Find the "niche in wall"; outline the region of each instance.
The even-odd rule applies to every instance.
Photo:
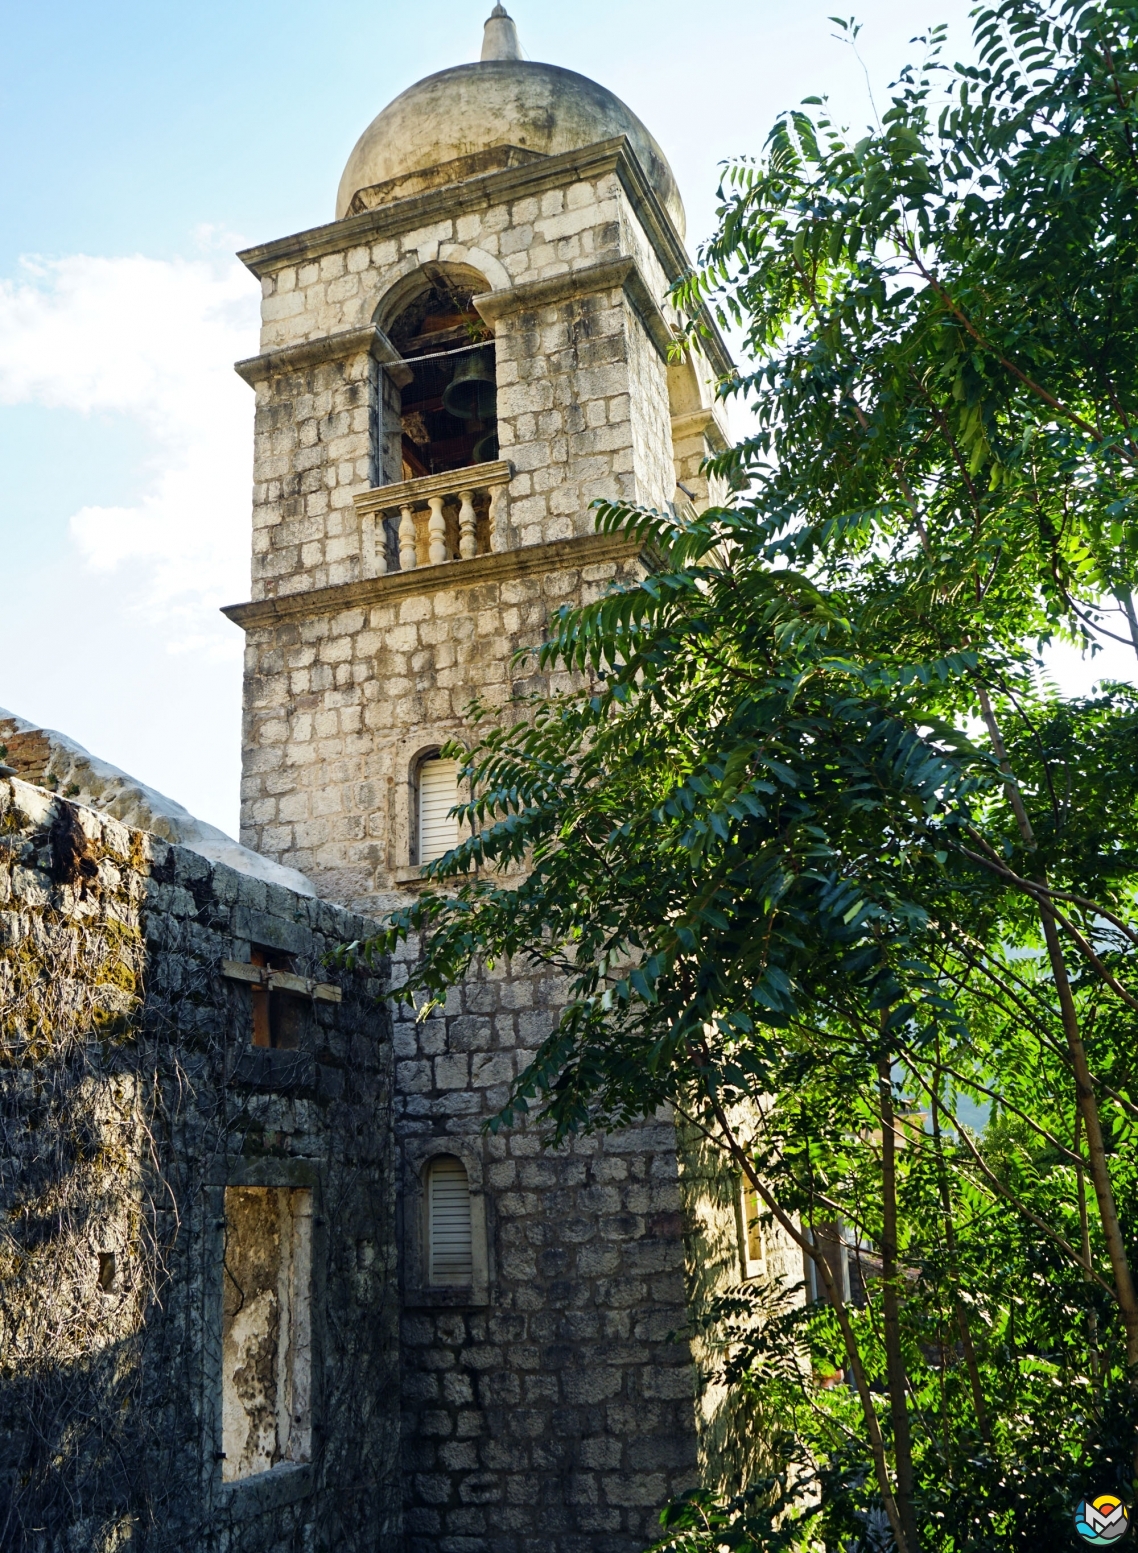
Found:
[[[225,1188],[225,1244],[222,1349],[222,1477],[225,1482],[249,1478],[285,1465],[307,1462],[311,1457],[312,1315],[312,1192],[307,1188],[241,1187]]]

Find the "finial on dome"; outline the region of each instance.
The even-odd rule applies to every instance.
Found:
[[[515,24],[499,0],[485,24],[481,61],[508,60],[520,60],[524,58],[519,42]]]

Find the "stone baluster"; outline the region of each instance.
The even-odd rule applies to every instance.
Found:
[[[373,511],[364,513],[361,518],[360,571],[361,577],[366,579],[384,576],[387,571],[386,540],[382,514]]]
[[[459,492],[460,504],[459,518],[460,532],[459,553],[461,558],[468,559],[477,556],[476,515],[473,503],[473,490],[468,489]]]
[[[429,560],[432,565],[440,564],[448,560],[446,541],[446,523],[443,510],[444,500],[443,496],[431,496],[427,498],[430,514],[428,527],[429,539]]]
[[[398,534],[399,540],[399,549],[400,569],[406,571],[416,568],[416,534],[413,508],[409,505],[404,505],[401,509],[401,514]]]
[[[497,553],[504,552],[507,548],[506,522],[507,506],[507,487],[503,485],[495,485],[490,490],[489,516],[490,534],[490,547],[492,552]]]

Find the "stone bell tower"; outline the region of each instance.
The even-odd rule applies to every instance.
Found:
[[[418,889],[419,866],[450,843],[453,773],[437,750],[463,726],[472,697],[505,708],[517,690],[514,650],[540,641],[553,610],[590,599],[641,565],[627,540],[596,535],[590,503],[614,496],[657,507],[709,499],[700,461],[722,443],[710,386],[730,365],[713,330],[704,349],[672,359],[677,326],[668,288],[687,267],[683,207],[665,156],[642,122],[610,92],[579,74],[523,59],[513,22],[498,4],[486,25],[481,61],[436,73],[400,94],[363,132],[340,182],[335,221],[243,252],[263,288],[262,354],[236,368],[257,393],[251,601],[225,611],[246,633],[242,842],[309,875],[322,895],[374,914]],[[693,1368],[684,1345],[664,1340],[685,1321],[684,1245],[674,1131],[666,1120],[549,1153],[528,1129],[488,1138],[480,1129],[557,1015],[559,987],[547,977],[503,970],[455,989],[438,1017],[394,1024],[402,1204],[403,1426],[408,1553],[635,1553],[654,1537],[659,1506],[693,1480],[698,1439]]]

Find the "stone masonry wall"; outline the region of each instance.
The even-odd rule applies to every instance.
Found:
[[[255,427],[252,567],[254,598],[292,589],[301,575],[311,588],[351,581],[359,575],[359,525],[351,495],[376,483],[383,425],[397,420],[387,395],[388,415],[383,421],[385,373],[366,350],[358,348],[349,356],[280,372],[258,381]]]
[[[660,1507],[692,1482],[695,1458],[694,1374],[686,1345],[665,1340],[685,1325],[684,1254],[674,1131],[666,1120],[549,1154],[528,1128],[485,1138],[481,1130],[557,1014],[562,989],[548,978],[516,968],[453,988],[445,1010],[423,1023],[403,1018],[395,1026],[397,1121],[404,1209],[403,1274],[415,1264],[410,1236],[419,1175],[431,1152],[458,1152],[485,1204],[491,1279],[487,1306],[438,1308],[427,1291],[405,1290],[403,1426],[408,1553],[634,1553],[651,1542]],[[374,581],[367,608],[248,626],[246,842],[314,876],[320,889],[373,911],[405,900],[418,874],[411,864],[411,788],[417,757],[463,728],[473,694],[505,710],[517,690],[552,688],[511,661],[516,647],[542,639],[552,608],[589,599],[640,568],[634,553],[583,564],[598,542],[575,540],[541,552],[544,568],[522,576],[523,551]]]
[[[339,908],[239,874],[19,781],[0,780],[0,1493],[0,1548],[27,1553],[107,1553],[126,1546],[161,1553],[396,1553],[400,1545],[390,1023],[376,999],[382,984],[359,974],[337,978],[321,963],[325,950],[368,925]],[[310,1437],[296,1459],[240,1481],[226,1481],[221,1410],[223,1305],[239,1309],[242,1292],[227,1269],[226,1187],[276,1189],[312,1205],[311,1300],[303,1382],[311,1375]],[[300,974],[342,981],[343,1002],[301,1003],[295,1050],[253,1049],[250,987],[223,975],[224,959],[248,960],[253,942],[291,951]]]
[[[512,659],[516,649],[542,641],[552,611],[599,596],[614,580],[635,575],[640,564],[626,546],[576,542],[560,550],[534,551],[548,566],[537,573],[520,571],[515,552],[375,580],[368,587],[369,601],[345,608],[247,624],[242,839],[246,845],[307,874],[323,895],[369,911],[394,904],[399,892],[418,872],[411,867],[412,786],[417,758],[467,729],[467,710],[476,694],[490,707],[506,708],[515,693],[557,686]]]
[[[370,913],[400,904],[419,886],[412,839],[417,762],[465,728],[473,696],[506,718],[516,695],[561,687],[513,655],[542,641],[556,608],[577,605],[639,574],[642,562],[628,542],[595,535],[591,502],[622,498],[662,509],[673,498],[678,470],[671,418],[707,407],[706,374],[666,366],[671,315],[658,212],[629,194],[636,178],[614,143],[580,153],[586,176],[570,156],[477,180],[268,246],[246,256],[265,286],[258,417],[273,437],[257,467],[255,603],[229,611],[247,632],[242,837],[247,845],[305,872],[323,893]],[[468,979],[429,1020],[398,1019],[393,1033],[401,1211],[404,1496],[408,1553],[637,1553],[655,1538],[660,1507],[695,1481],[696,1375],[687,1343],[668,1340],[688,1319],[676,1133],[667,1118],[549,1152],[531,1127],[485,1136],[483,1126],[556,1018],[565,992],[555,980],[517,965]],[[512,464],[503,552],[363,580],[358,545],[327,499],[299,536],[299,498],[322,503],[318,469],[333,470],[331,421],[322,466],[323,422],[344,400],[312,398],[316,386],[335,396],[365,379],[344,348],[384,351],[382,342],[349,332],[388,328],[437,267],[476,291],[495,336],[501,457]],[[465,1291],[423,1286],[423,1174],[436,1154],[458,1155],[472,1185],[479,1273]],[[392,480],[385,450],[394,407],[390,372],[379,364],[374,381],[372,481]],[[340,512],[367,483],[361,451],[325,480]],[[310,380],[288,365],[309,350],[339,357]],[[695,471],[693,428],[685,423],[684,470]],[[289,404],[303,408],[304,432],[288,430]],[[308,448],[298,483],[288,446]],[[290,479],[289,512],[278,502]]]
[[[253,597],[257,599],[353,581],[361,576],[361,539],[350,499],[373,485],[398,481],[398,396],[389,370],[371,358],[358,333],[375,323],[387,328],[425,280],[423,266],[441,266],[459,282],[489,295],[496,342],[500,454],[515,466],[507,501],[506,546],[539,543],[592,532],[591,501],[622,498],[662,509],[674,497],[675,482],[665,348],[603,267],[634,260],[664,330],[673,318],[663,266],[615,171],[559,186],[493,197],[494,178],[486,179],[486,206],[415,226],[416,200],[407,200],[407,228],[365,244],[345,234],[342,249],[291,262],[257,259],[263,290],[262,357],[241,369],[257,387],[257,435],[254,481]],[[339,340],[345,355],[296,368],[274,354]],[[399,226],[398,204],[384,218]]]
[[[395,1023],[397,1130],[402,1158],[403,1436],[406,1553],[639,1553],[659,1536],[658,1511],[696,1481],[695,1377],[687,1342],[668,1340],[687,1323],[683,1235],[674,1128],[666,1117],[610,1136],[585,1137],[550,1152],[533,1128],[520,1126],[486,1137],[482,1124],[504,1103],[509,1083],[555,1020],[564,992],[556,980],[512,966],[452,988],[444,1011],[420,1023],[403,1016]],[[414,1215],[422,1169],[439,1152],[461,1157],[486,1210],[490,1279],[486,1301],[455,1307],[443,1291],[415,1288]]]

